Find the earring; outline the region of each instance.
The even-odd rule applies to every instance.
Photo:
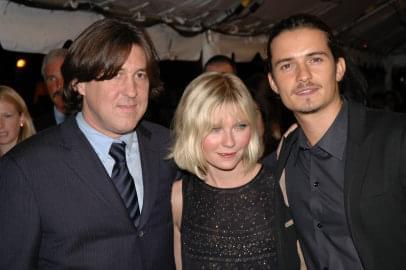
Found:
[[[21,127],[25,126],[24,125],[21,121],[20,126]]]

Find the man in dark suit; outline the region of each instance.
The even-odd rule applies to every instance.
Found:
[[[174,162],[166,158],[170,141],[167,129],[142,119],[147,107],[149,96],[160,89],[159,74],[155,52],[147,35],[129,20],[104,19],[94,23],[81,33],[71,46],[62,67],[68,109],[76,113],[62,124],[47,130],[16,148],[0,161],[0,269],[92,269],[96,270],[157,269],[174,269],[173,248],[173,229],[170,205],[170,189],[177,172]]]
[[[406,231],[406,120],[405,115],[370,110],[357,103],[348,101],[340,95],[339,82],[349,76],[347,64],[334,36],[328,26],[314,16],[299,14],[285,19],[272,27],[268,44],[269,80],[272,90],[279,94],[286,107],[292,110],[298,122],[299,127],[287,137],[280,152],[276,177],[280,180],[283,202],[280,207],[288,210],[287,217],[291,214],[295,225],[287,218],[279,233],[288,239],[298,239],[302,247],[305,262],[308,269],[356,269],[378,270],[405,269]]]
[[[49,98],[45,100],[40,100],[40,103],[36,105],[44,108],[37,108],[37,115],[34,119],[34,124],[37,130],[39,131],[61,123],[65,120],[65,109],[63,97],[63,90],[64,80],[61,72],[61,68],[68,50],[64,48],[52,50],[44,57],[41,68],[41,73],[43,77]],[[52,106],[46,104],[51,102]]]

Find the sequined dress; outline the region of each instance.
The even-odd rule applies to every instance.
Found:
[[[276,241],[273,230],[274,210],[273,205],[274,181],[270,173],[263,167],[253,180],[241,187],[226,189],[222,189],[210,186],[195,176],[187,173],[183,178],[183,206],[181,231],[182,253],[182,270],[213,269],[277,269]]]

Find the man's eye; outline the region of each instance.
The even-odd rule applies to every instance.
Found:
[[[135,78],[138,80],[144,80],[148,79],[148,76],[146,72],[138,72],[135,74]]]
[[[53,76],[49,77],[47,77],[47,81],[52,82],[56,80],[57,79]]]
[[[314,57],[310,59],[310,62],[313,63],[318,63],[323,61],[324,60],[320,57]]]
[[[280,69],[283,70],[288,70],[291,66],[291,64],[287,63],[288,64],[284,64],[280,66]]]

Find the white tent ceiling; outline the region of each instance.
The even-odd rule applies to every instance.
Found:
[[[86,11],[78,11],[52,10],[29,7],[11,2],[0,2],[0,43],[4,49],[23,52],[46,53],[51,49],[61,47],[68,40],[73,39],[85,28],[93,22],[103,17],[103,15],[97,13]],[[182,35],[169,26],[163,23],[159,23],[146,28],[152,39],[157,49],[160,59],[164,60],[168,59],[173,60],[198,60],[201,56],[205,59],[215,54],[220,54],[231,55],[233,52],[236,61],[250,61],[257,52],[265,57],[266,38],[264,35],[252,36],[234,36],[221,34],[210,30],[189,36]]]
[[[59,47],[68,39],[72,39],[92,22],[105,16],[122,16],[131,17],[146,27],[153,40],[161,59],[196,60],[203,56],[203,61],[214,54],[234,55],[236,61],[250,61],[257,52],[265,56],[266,33],[273,23],[293,13],[306,12],[318,15],[334,28],[341,39],[351,47],[351,52],[361,64],[370,65],[382,64],[384,60],[406,54],[406,0],[286,0],[282,1],[262,0],[187,0],[183,1],[173,0],[13,0],[0,0],[0,42],[3,48],[8,50],[45,53],[52,48]]]

